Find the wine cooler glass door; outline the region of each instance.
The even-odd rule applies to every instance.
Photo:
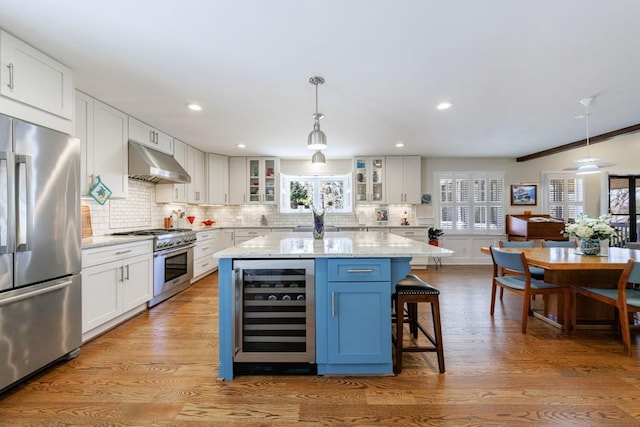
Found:
[[[310,259],[297,260],[250,260],[233,262],[236,274],[235,295],[235,351],[234,362],[304,362],[315,363],[315,340],[314,261]]]

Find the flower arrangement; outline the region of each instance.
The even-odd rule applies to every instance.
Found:
[[[584,213],[580,215],[575,223],[569,223],[565,225],[565,228],[563,233],[564,237],[575,237],[583,239],[589,239],[604,240],[616,236],[616,231],[610,224],[611,215],[602,215],[597,218],[590,218]]]

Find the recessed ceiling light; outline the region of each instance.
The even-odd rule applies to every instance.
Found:
[[[400,148],[402,148],[406,145],[402,142],[399,142],[395,144],[395,147]]]
[[[187,106],[188,108],[194,111],[201,111],[202,109],[203,108],[199,105],[194,103],[191,103],[187,104]]]
[[[446,110],[452,107],[453,105],[453,103],[448,101],[444,101],[437,105],[437,109],[440,110]]]
[[[237,147],[242,149],[246,148],[246,145],[242,143],[238,143],[240,144],[237,144]]]

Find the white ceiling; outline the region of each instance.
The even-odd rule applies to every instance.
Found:
[[[372,154],[419,154],[425,156],[521,156],[585,138],[585,122],[573,118],[585,112],[578,100],[596,95],[591,107],[591,136],[640,123],[640,0],[330,0],[318,1],[296,0],[1,0],[0,26],[73,68],[77,88],[203,150],[231,155],[273,155],[285,158],[311,157],[305,141],[312,128],[316,89],[307,80],[317,74],[327,81],[319,89],[319,110],[327,116],[320,124],[328,139],[327,158],[340,158]],[[436,103],[450,99],[455,106],[447,111],[435,110]],[[204,110],[196,114],[186,109],[187,102],[199,102]],[[398,140],[405,143],[403,150],[393,147]],[[248,146],[243,152],[236,147],[239,142]]]

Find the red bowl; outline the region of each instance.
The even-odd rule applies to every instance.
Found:
[[[202,224],[204,224],[206,226],[210,226],[216,223],[214,222],[216,221],[208,219],[203,221],[202,220]]]

